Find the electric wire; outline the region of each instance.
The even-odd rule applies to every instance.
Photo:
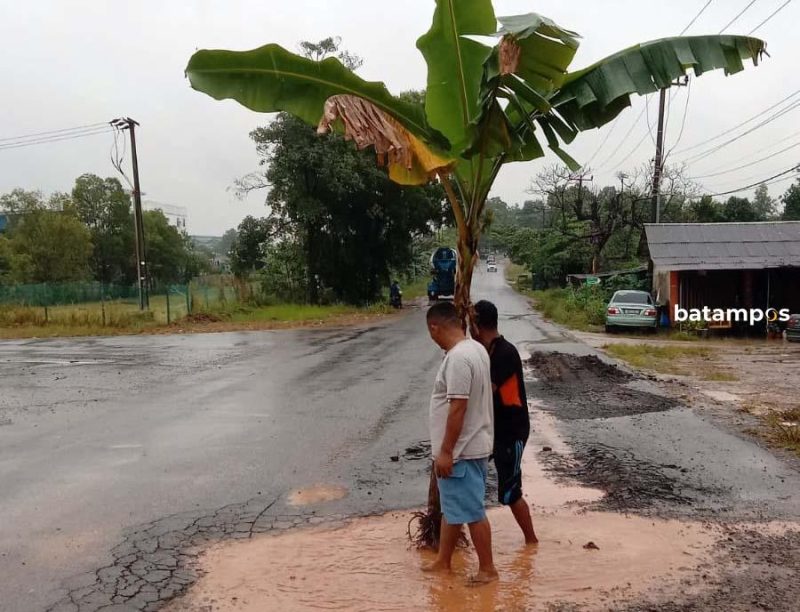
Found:
[[[112,129],[107,126],[102,128],[98,128],[94,130],[71,134],[37,139],[21,142],[6,144],[0,144],[0,150],[14,149],[37,145],[46,144],[92,136],[109,133]]]
[[[693,180],[715,177],[746,168],[771,159],[780,154],[800,146],[800,142],[798,142],[782,149],[775,153],[750,162],[730,169],[718,172],[714,172],[709,174],[690,177]]]
[[[695,144],[676,151],[677,154],[679,154],[696,149],[714,141],[729,135],[732,132],[746,125],[751,122],[763,117],[763,115],[772,110],[796,96],[800,93],[800,88],[778,102],[736,125],[710,138]]]
[[[749,32],[748,31],[748,36],[751,35],[763,26],[773,18],[784,9],[787,5],[791,3],[792,0],[788,0],[763,21],[754,28]]]
[[[641,121],[642,118],[647,112],[648,116],[648,131],[652,139],[652,128],[649,123],[649,113],[648,109],[651,98],[649,94],[646,98],[646,106],[640,113],[634,123],[617,146],[612,153],[600,166],[601,168],[607,165],[614,157],[628,139],[635,128]],[[678,36],[684,35],[706,11],[714,0],[708,0],[683,29]],[[629,159],[640,146],[644,139],[642,139],[634,148],[632,152],[619,163],[615,165],[611,170],[616,169]]]
[[[769,124],[796,109],[800,107],[800,102],[796,102],[790,106],[782,110],[742,133],[723,142],[705,151],[682,160],[687,164],[695,163],[738,141],[748,135]]]
[[[679,36],[681,36],[686,33],[697,20],[705,11],[709,7],[713,0],[708,0],[704,6],[701,9],[687,25],[680,33]]]
[[[0,143],[5,143],[12,144],[12,141],[23,141],[51,136],[66,135],[67,133],[83,131],[90,129],[97,128],[101,126],[109,126],[108,122],[102,122],[98,123],[90,124],[69,128],[66,128],[41,132],[32,133],[18,136],[0,138]]]
[[[796,131],[764,147],[760,148],[745,155],[735,158],[720,166],[718,166],[709,170],[711,172],[716,172],[725,168],[731,163],[735,164],[744,161],[752,159],[753,155],[764,153],[789,140],[795,139],[800,135],[800,131]]]
[[[723,33],[741,17],[748,9],[754,5],[757,0],[751,0],[726,26],[719,31],[719,35]]]
[[[794,166],[775,175],[754,183],[735,189],[723,192],[709,194],[705,194],[713,197],[718,196],[727,195],[747,190],[758,186],[762,184],[772,184],[771,181],[778,182],[773,180],[791,173],[800,169],[800,165],[795,164]]]

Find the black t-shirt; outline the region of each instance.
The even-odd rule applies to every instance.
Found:
[[[530,424],[521,358],[515,346],[500,335],[489,347],[491,366],[491,380],[495,388],[493,395],[494,411],[495,446],[512,443],[518,440],[527,441],[530,430]]]

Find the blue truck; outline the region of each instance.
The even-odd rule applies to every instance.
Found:
[[[455,292],[455,283],[457,263],[457,254],[455,250],[449,247],[441,247],[432,253],[430,261],[432,279],[428,285],[428,295],[429,301],[435,301],[445,299],[453,299]]]

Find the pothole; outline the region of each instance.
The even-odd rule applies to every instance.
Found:
[[[302,506],[322,503],[341,499],[345,497],[348,492],[347,488],[339,486],[321,484],[310,487],[293,491],[288,497],[288,503],[293,506]]]

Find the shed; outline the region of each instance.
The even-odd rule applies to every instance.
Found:
[[[657,300],[663,304],[669,303],[671,313],[675,304],[685,308],[787,308],[794,312],[800,312],[800,221],[786,221],[782,222],[645,224],[649,249],[653,267],[653,289]]]

